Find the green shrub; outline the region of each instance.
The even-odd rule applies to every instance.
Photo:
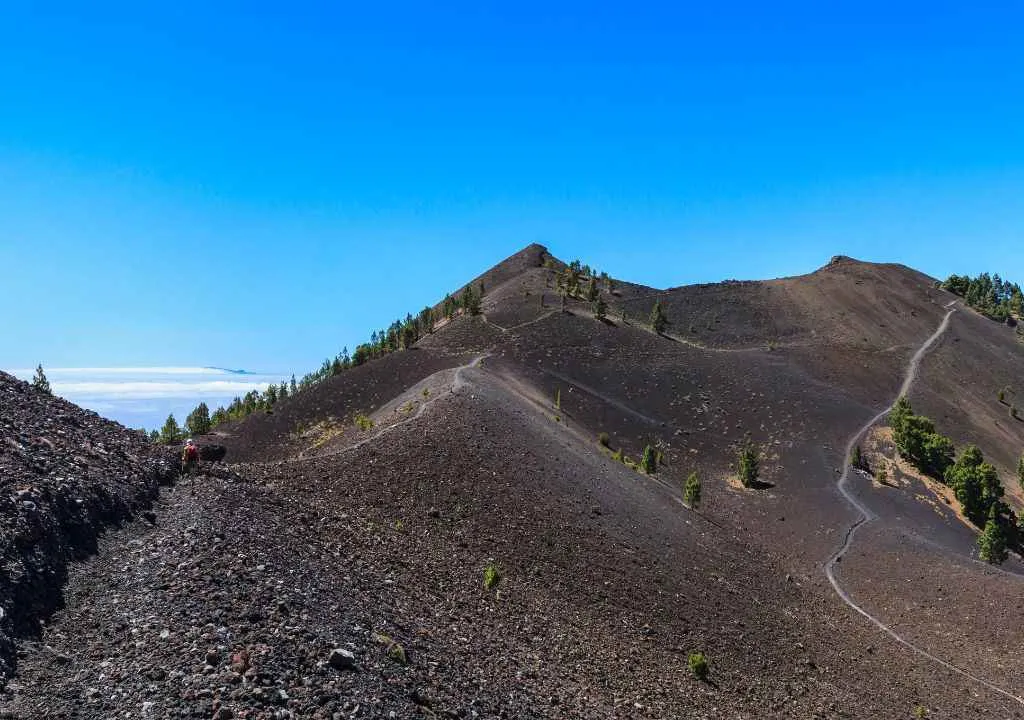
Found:
[[[483,574],[483,580],[484,588],[489,591],[496,588],[502,579],[502,574],[498,565],[494,563],[489,563],[485,568]]]
[[[704,654],[700,652],[694,652],[689,655],[688,660],[688,666],[690,671],[696,679],[703,681],[707,679],[709,672],[709,664]]]
[[[374,421],[363,413],[357,413],[354,417],[354,424],[361,430],[366,431],[371,430],[374,426]]]
[[[617,462],[623,462],[623,452],[621,448],[614,451],[611,456],[611,459]]]
[[[601,432],[598,437],[598,442],[601,446],[609,448],[610,444],[610,435],[606,432]]]

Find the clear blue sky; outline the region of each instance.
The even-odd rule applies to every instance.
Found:
[[[1024,11],[1019,3],[658,3],[381,3],[23,3],[16,0],[0,9],[0,300],[4,310],[0,367],[53,366],[206,365],[301,372],[409,310],[415,310],[529,242],[541,242],[562,258],[580,257],[616,276],[658,286],[734,278],[762,278],[811,271],[836,253],[913,265],[935,275],[992,270],[1024,282],[1020,248],[1024,223]]]

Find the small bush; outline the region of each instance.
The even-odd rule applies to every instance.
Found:
[[[744,487],[750,487],[754,485],[758,479],[759,475],[759,461],[753,446],[747,445],[740,450],[739,457],[739,476]]]
[[[696,509],[699,507],[701,499],[701,482],[697,472],[691,472],[684,484],[684,500],[691,508]]]
[[[373,420],[361,413],[357,413],[354,418],[354,422],[359,429],[365,431],[371,430],[374,426]]]
[[[422,397],[425,399],[429,398],[431,393],[430,392],[429,388],[424,387],[422,391]]]
[[[1005,403],[1005,391],[1004,389],[1000,389],[997,394],[997,398],[1000,403]]]
[[[922,720],[927,717],[927,711],[925,707],[921,705],[917,705],[914,710],[914,717],[918,720]]]
[[[598,443],[605,448],[609,448],[610,444],[610,435],[606,432],[601,432],[598,437]]]
[[[374,633],[373,638],[375,642],[385,647],[386,656],[393,661],[403,665],[408,664],[408,658],[403,646],[387,635],[382,633]]]
[[[484,588],[489,591],[496,588],[502,579],[502,575],[499,567],[494,563],[490,563],[484,568],[483,579]]]
[[[884,466],[880,466],[875,472],[874,476],[876,480],[881,484],[887,484],[888,476],[886,468]]]
[[[689,669],[695,678],[702,681],[707,679],[709,672],[709,665],[706,658],[702,652],[694,652],[689,655],[688,662]]]
[[[623,462],[623,453],[621,448],[612,453],[611,459],[617,462]]]
[[[554,399],[554,405],[556,409],[561,409],[561,397],[560,388],[556,388]]]

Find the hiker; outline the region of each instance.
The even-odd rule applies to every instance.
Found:
[[[200,457],[198,448],[191,438],[186,440],[182,453],[182,474],[191,476],[198,464]]]

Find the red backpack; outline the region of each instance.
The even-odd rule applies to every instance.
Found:
[[[198,448],[194,445],[186,446],[184,454],[184,458],[187,462],[191,462],[198,461],[199,457]]]

